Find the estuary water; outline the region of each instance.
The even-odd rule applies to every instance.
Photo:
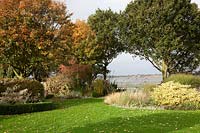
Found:
[[[162,81],[162,75],[158,74],[155,74],[151,75],[137,75],[121,76],[109,76],[109,80],[112,82],[116,83],[119,86],[117,87],[124,88],[134,88],[147,84],[160,84]]]

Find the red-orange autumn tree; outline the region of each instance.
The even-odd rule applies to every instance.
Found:
[[[70,89],[75,90],[77,90],[83,93],[82,94],[86,93],[85,92],[90,90],[91,89],[91,85],[93,80],[93,75],[91,74],[93,74],[92,70],[91,65],[78,64],[70,64],[69,66],[61,65],[60,64],[59,70],[60,68],[61,75],[63,75],[67,76],[70,82],[69,81],[70,85]]]
[[[96,62],[97,55],[99,46],[95,44],[95,34],[91,29],[88,24],[83,21],[79,20],[77,20],[74,25],[73,30],[72,39],[72,43],[70,51],[71,51],[71,58],[68,63],[68,66],[62,65],[60,65],[60,72],[66,76],[66,75],[70,78],[71,84],[72,89],[76,89],[81,90],[82,93],[86,91],[90,86],[92,82],[93,78],[93,74],[92,67]]]
[[[40,77],[44,72],[48,72],[50,68],[55,67],[59,64],[66,61],[72,41],[72,33],[73,25],[70,20],[71,14],[68,13],[64,4],[51,0],[0,0],[0,59],[0,63],[4,65],[11,66],[16,76],[20,78],[29,77],[27,76],[33,75],[36,79]]]
[[[92,67],[95,65],[99,50],[99,46],[95,43],[97,41],[95,40],[96,36],[94,32],[93,32],[89,26],[85,21],[77,20],[74,24],[72,38],[72,43],[70,51],[71,51],[71,58],[68,62],[68,66],[62,65],[60,65],[59,69],[61,73],[61,75],[63,75],[67,76],[69,81],[70,81],[70,87],[73,89],[81,91],[83,93],[89,89],[90,89],[93,78],[93,71]],[[60,76],[59,74],[58,77]]]

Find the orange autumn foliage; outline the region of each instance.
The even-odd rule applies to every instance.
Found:
[[[73,33],[72,37],[73,39],[74,45],[78,45],[82,40],[85,40],[91,36],[95,36],[95,33],[91,30],[90,26],[84,21],[78,20],[75,22],[75,28],[73,29]]]
[[[72,64],[68,66],[66,66],[62,64],[61,64],[59,68],[59,71],[64,74],[69,76],[70,77],[76,76],[74,77],[82,79],[84,80],[85,78],[85,80],[90,77],[92,76],[92,69],[90,65],[76,64]]]
[[[81,63],[82,64],[94,64],[96,61],[97,55],[98,57],[99,46],[100,45],[96,44],[96,36],[94,32],[95,31],[92,31],[90,27],[85,21],[77,20],[74,25],[74,27],[72,37],[73,42],[72,49],[72,53],[75,58],[76,58],[77,62]]]
[[[73,25],[70,19],[71,14],[67,12],[66,6],[62,3],[51,0],[0,0],[0,57],[4,58],[3,63],[8,64],[14,68],[18,74],[24,77],[30,76],[40,66],[44,67],[48,69],[50,65],[52,66],[65,62],[69,54],[71,42]]]

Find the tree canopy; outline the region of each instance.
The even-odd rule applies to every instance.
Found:
[[[72,38],[73,42],[72,47],[71,45],[71,49],[72,57],[73,55],[76,61],[77,59],[77,63],[84,64],[90,64],[92,65],[96,63],[96,59],[98,58],[99,54],[100,47],[99,46],[96,42],[96,35],[94,31],[93,32],[91,28],[85,21],[77,20],[74,25]]]
[[[66,6],[61,3],[50,0],[1,0],[0,13],[0,52],[1,64],[11,66],[16,76],[21,77],[27,77],[31,75],[36,76],[36,77],[42,74],[42,72],[48,71],[48,69],[65,60],[69,52],[69,45],[71,44],[72,28],[73,27],[70,18],[71,14],[67,13]]]
[[[154,67],[163,73],[163,79],[173,73],[188,72],[193,72],[196,68],[200,66],[200,12],[196,4],[191,4],[191,0],[136,0],[128,5],[125,11],[119,14],[114,12],[110,9],[106,10],[97,9],[95,13],[89,16],[87,23],[79,20],[72,24],[70,19],[71,15],[67,10],[65,4],[52,0],[0,0],[0,76],[6,73],[11,77],[15,75],[20,78],[32,76],[36,79],[40,79],[51,71],[56,70],[60,64],[69,65],[71,60],[78,65],[82,64],[95,68],[92,75],[103,74],[105,80],[108,72],[107,68],[109,64],[119,53],[125,51],[141,57],[152,63]]]
[[[128,46],[128,51],[133,54],[138,55],[147,60],[151,62],[155,68],[162,72],[164,78],[166,78],[169,74],[173,73],[182,72],[191,72],[197,68],[200,64],[200,37],[199,39],[200,31],[200,12],[196,4],[191,4],[189,0],[136,0],[130,3],[125,10],[122,15],[121,24],[121,36],[123,40]]]
[[[107,67],[112,60],[121,52],[123,51],[123,48],[119,40],[118,29],[118,20],[119,16],[118,14],[113,12],[111,9],[107,10],[102,10],[98,9],[95,14],[91,15],[88,19],[88,23],[93,31],[96,33],[96,42],[100,47],[101,48],[100,53],[98,58],[97,67],[103,72],[102,74],[104,75],[104,79],[106,79],[106,75],[108,72]]]

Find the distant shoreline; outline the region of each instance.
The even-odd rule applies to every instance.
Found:
[[[108,76],[108,80],[110,80],[112,82],[116,83],[119,87],[128,88],[134,88],[142,85],[149,84],[158,84],[162,82],[162,75],[160,74],[139,74],[135,75],[110,75]]]
[[[160,74],[135,74],[131,75],[108,75],[109,78],[118,77],[131,77],[142,76],[140,77],[145,76],[163,76]]]

